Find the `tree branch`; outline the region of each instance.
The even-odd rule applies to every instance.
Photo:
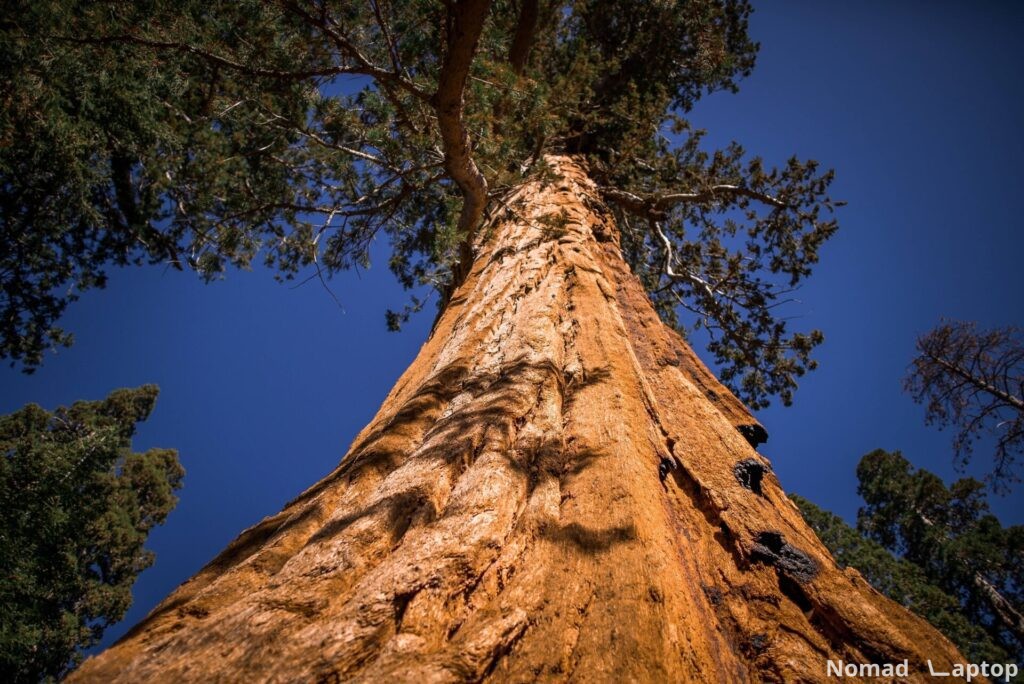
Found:
[[[311,25],[319,29],[333,41],[343,53],[356,62],[360,67],[350,69],[347,73],[355,73],[369,76],[382,85],[395,85],[418,98],[425,101],[429,99],[428,95],[412,82],[404,78],[400,72],[389,72],[374,65],[358,48],[351,40],[332,26],[332,22],[327,18],[326,14],[319,18],[314,16],[293,2],[281,1],[281,6],[286,10],[295,14]]]
[[[663,243],[665,251],[664,272],[666,276],[675,281],[680,280],[684,280],[701,289],[705,292],[713,303],[715,300],[715,292],[710,283],[689,271],[680,275],[672,269],[672,245],[670,240],[663,231],[659,222],[653,220],[652,224]]]
[[[769,194],[730,184],[717,184],[705,191],[699,192],[641,196],[630,192],[610,187],[600,187],[603,196],[621,207],[635,214],[660,218],[665,216],[668,209],[679,204],[690,204],[706,202],[729,196],[739,196],[746,197],[777,208],[788,208],[790,205]]]
[[[472,243],[486,205],[487,181],[473,159],[471,141],[464,117],[464,90],[482,28],[490,7],[490,0],[461,0],[447,3],[447,45],[439,77],[437,90],[431,99],[437,115],[443,145],[445,169],[458,186],[463,196],[463,204],[458,223],[459,233],[465,236],[460,249],[460,262],[454,275],[456,284],[468,273],[472,260]]]
[[[356,74],[373,75],[362,69],[336,66],[296,71],[263,68],[250,66],[190,44],[170,41],[154,40],[130,34],[121,34],[97,37],[54,36],[57,40],[86,45],[98,45],[122,43],[134,44],[157,49],[165,49],[192,54],[209,62],[247,75],[288,80],[304,80],[317,77],[325,77],[346,74]]]
[[[534,39],[539,16],[539,0],[521,0],[520,11],[515,33],[509,50],[509,63],[514,73],[518,76],[522,75],[525,68]]]
[[[405,72],[401,65],[396,44],[392,36],[388,23],[383,16],[378,0],[370,0],[371,5],[377,22],[388,48],[388,52],[394,72],[397,74],[404,74]]]
[[[1020,641],[1024,644],[1024,615],[1015,609],[1012,603],[1004,597],[1000,591],[977,570],[968,570],[971,575],[971,581],[980,591],[992,609],[998,621]],[[924,525],[933,529],[937,527],[935,523],[921,511],[915,508],[914,512]],[[956,561],[966,567],[966,563],[962,551],[954,554]],[[940,529],[940,533],[948,539],[952,538],[949,532]]]
[[[711,187],[708,191],[697,193],[679,193],[661,196],[655,199],[655,206],[660,209],[666,209],[676,204],[704,202],[712,200],[721,195],[743,196],[778,208],[788,208],[788,204],[769,194],[756,191],[744,187],[728,184],[720,184]]]
[[[974,386],[991,394],[1024,414],[1024,400],[1001,390],[980,377],[971,374],[956,365],[941,357],[925,351],[925,356],[958,377]]]

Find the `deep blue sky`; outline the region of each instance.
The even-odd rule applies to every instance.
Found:
[[[691,119],[709,130],[709,146],[738,139],[749,151],[779,164],[794,153],[838,169],[833,196],[846,200],[839,234],[825,247],[818,270],[801,293],[801,325],[825,330],[820,369],[803,380],[792,408],[774,407],[759,414],[772,436],[761,451],[772,459],[783,485],[852,520],[858,506],[854,468],[861,455],[876,447],[901,450],[915,463],[951,479],[950,435],[923,426],[923,412],[899,388],[916,338],[944,316],[976,320],[985,325],[1024,324],[1019,206],[1024,180],[1024,93],[1019,72],[1024,64],[1024,3],[964,2],[777,2],[762,2],[752,20],[752,34],[763,44],[757,68],[737,95],[719,93],[698,104]],[[400,335],[384,331],[384,309],[405,303],[381,259],[371,272],[337,278],[332,285],[345,311],[315,282],[296,289],[276,284],[267,272],[234,273],[224,282],[204,287],[194,276],[153,268],[115,272],[106,291],[88,294],[64,319],[78,340],[32,376],[0,370],[0,413],[33,401],[49,408],[79,399],[99,399],[115,388],[155,382],[163,389],[154,415],[140,430],[135,447],[177,447],[188,473],[178,508],[150,538],[158,562],[140,577],[127,621],[108,633],[107,643],[211,558],[244,528],[271,514],[333,467],[424,340],[432,314],[421,314]],[[992,502],[1004,522],[1024,522],[1019,494]]]

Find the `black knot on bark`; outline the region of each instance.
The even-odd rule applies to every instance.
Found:
[[[702,588],[709,602],[714,606],[719,606],[724,599],[724,594],[718,587],[706,585],[702,585]]]
[[[658,471],[660,481],[664,482],[669,474],[676,466],[674,461],[666,457],[662,457],[659,462]]]
[[[763,496],[762,485],[762,481],[768,468],[765,464],[758,460],[753,458],[749,458],[741,461],[736,464],[733,469],[734,474],[740,485],[758,495]]]
[[[759,424],[755,423],[737,426],[737,429],[750,445],[755,448],[760,444],[767,442],[768,438],[768,432]]]
[[[818,572],[818,565],[808,554],[785,542],[784,537],[779,531],[765,531],[757,535],[751,554],[752,560],[772,565],[783,575],[799,583],[806,583],[813,579]]]
[[[746,656],[751,657],[755,657],[765,652],[770,644],[770,639],[768,635],[764,633],[759,633],[751,636],[741,644],[741,649]]]

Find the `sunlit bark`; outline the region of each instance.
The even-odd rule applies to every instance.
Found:
[[[924,679],[926,657],[945,669],[960,656],[936,630],[871,589],[855,571],[839,571],[751,444],[765,435],[751,415],[704,367],[681,338],[660,323],[643,289],[619,255],[617,230],[584,171],[567,158],[552,158],[560,177],[548,184],[530,183],[511,195],[479,238],[475,263],[417,357],[336,470],[277,514],[248,530],[202,571],[172,594],[117,645],[83,665],[74,678],[81,681],[531,681],[537,680],[686,682],[826,680],[826,661],[909,662],[913,679]]]

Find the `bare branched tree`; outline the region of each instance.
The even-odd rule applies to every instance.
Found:
[[[943,428],[948,426],[957,429],[953,442],[957,464],[962,467],[971,460],[976,442],[988,435],[995,439],[994,466],[989,478],[995,488],[1004,490],[1009,483],[1020,480],[1014,469],[1024,449],[1024,343],[1020,329],[1013,327],[979,330],[975,323],[950,321],[943,323],[917,341],[918,354],[905,381],[905,387],[917,402],[926,405],[926,422]]]

